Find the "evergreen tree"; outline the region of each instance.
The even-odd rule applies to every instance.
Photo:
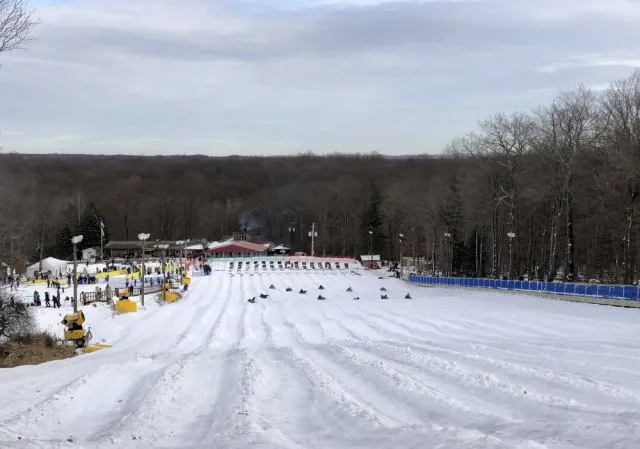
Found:
[[[67,225],[66,225],[56,233],[56,241],[54,249],[54,254],[56,258],[64,260],[68,260],[72,258],[73,252],[73,247],[71,239],[74,235],[72,229]]]
[[[361,216],[361,254],[369,254],[371,250],[371,245],[373,254],[382,254],[385,240],[385,234],[383,228],[384,216],[383,218],[382,205],[383,201],[382,197],[374,183],[371,183],[369,190],[367,205]],[[371,236],[370,231],[374,234]]]
[[[86,248],[99,247],[101,243],[101,222],[104,222],[103,214],[93,202],[91,202],[83,214],[79,225],[78,234],[82,235],[83,239],[81,243],[81,248]],[[105,225],[105,235],[104,240],[107,241],[106,222]]]

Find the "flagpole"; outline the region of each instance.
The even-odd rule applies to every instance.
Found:
[[[100,225],[101,227],[101,262],[104,262],[104,224],[102,220]]]

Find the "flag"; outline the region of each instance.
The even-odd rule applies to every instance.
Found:
[[[101,226],[101,236],[103,239],[105,235],[105,231],[104,224],[101,218],[100,228]]]

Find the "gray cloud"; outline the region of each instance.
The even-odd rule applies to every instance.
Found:
[[[626,76],[640,57],[633,45],[640,37],[640,9],[637,2],[618,0],[522,0],[388,2],[360,5],[295,4],[296,8],[257,10],[255,5],[197,0],[155,0],[152,5],[141,0],[79,0],[40,7],[43,23],[29,51],[2,55],[0,77],[0,145],[20,150],[172,152],[178,145],[186,151],[222,154],[241,151],[256,152],[334,151],[437,152],[452,138],[470,129],[482,116],[495,111],[523,109],[548,101],[555,90],[569,88],[580,82],[600,87],[613,79]]]

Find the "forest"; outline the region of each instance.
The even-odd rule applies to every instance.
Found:
[[[628,78],[614,82],[604,91],[594,92],[582,85],[557,95],[551,103],[529,112],[497,113],[480,122],[476,131],[455,139],[441,155],[394,157],[377,154],[298,155],[285,157],[129,156],[0,154],[0,261],[18,268],[43,256],[70,257],[70,236],[81,232],[85,237],[81,247],[99,246],[100,220],[104,220],[108,240],[134,240],[139,232],[150,232],[152,240],[193,239],[215,240],[239,230],[260,234],[277,243],[290,244],[295,251],[310,251],[309,229],[314,222],[317,229],[316,255],[357,256],[372,252],[395,261],[402,254],[415,260],[423,272],[453,275],[584,281],[635,284],[640,266],[640,231],[638,207],[640,188],[640,70]]]

